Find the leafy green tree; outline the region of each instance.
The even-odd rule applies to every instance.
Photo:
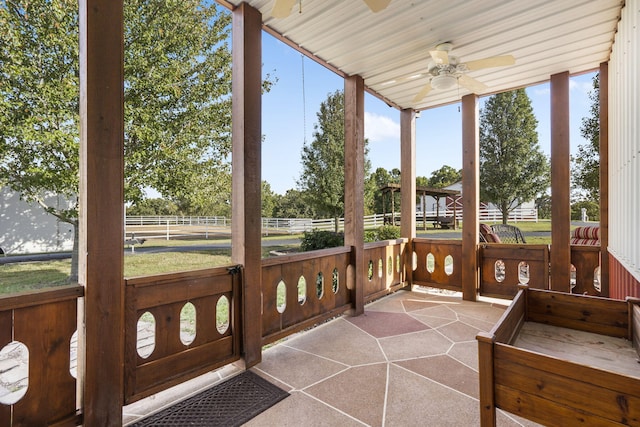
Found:
[[[301,191],[294,189],[289,189],[284,195],[279,197],[274,211],[274,217],[279,218],[312,218],[316,215],[312,207],[306,202],[303,194]]]
[[[178,215],[179,213],[178,206],[173,202],[160,198],[148,198],[128,207],[126,210],[127,215],[136,216],[168,215]]]
[[[462,170],[457,170],[450,166],[444,165],[439,169],[432,172],[428,182],[428,187],[439,188],[443,188],[455,183],[462,179]]]
[[[571,204],[571,219],[577,221],[582,220],[582,208],[586,209],[586,214],[589,221],[599,221],[600,217],[599,204],[593,201],[589,200],[583,200]]]
[[[314,126],[313,141],[309,144],[305,144],[302,149],[302,164],[303,170],[298,183],[299,188],[304,194],[306,200],[311,205],[318,216],[334,218],[336,232],[338,228],[338,219],[343,215],[344,209],[344,97],[343,91],[337,91],[329,94],[326,100],[321,103],[319,112],[317,113],[318,123]],[[365,139],[365,177],[371,165],[366,159],[367,151],[367,142]]]
[[[588,117],[583,118],[580,130],[583,137],[587,140],[587,144],[579,145],[577,155],[572,157],[573,164],[572,175],[573,183],[574,187],[583,193],[587,200],[599,203],[600,184],[599,183],[600,148],[599,143],[599,74],[593,78],[593,90],[589,94],[591,104]]]
[[[380,167],[368,176],[367,182],[373,187],[375,187],[375,191],[373,199],[373,206],[372,210],[376,213],[389,212],[391,211],[391,199],[387,196],[383,197],[381,189],[392,183],[399,183],[399,175],[395,177],[393,169],[390,173],[384,168]],[[399,174],[399,170],[395,169],[398,172]]]
[[[275,217],[275,213],[278,201],[278,195],[273,192],[269,183],[263,180],[261,184],[261,216],[264,218],[271,218]]]
[[[207,0],[166,1],[162,0],[131,0],[125,2],[124,14],[125,62],[124,68],[125,132],[125,200],[131,202],[143,200],[146,188],[154,188],[165,198],[175,201],[183,209],[206,209],[213,193],[228,203],[230,191],[229,167],[231,111],[231,55],[228,43],[230,34],[230,15]],[[71,0],[0,0],[0,74],[0,139],[0,183],[20,193],[25,200],[39,202],[47,212],[75,226],[77,243],[77,207],[62,211],[44,203],[44,196],[52,193],[74,198],[78,190],[79,93],[78,36],[78,4]],[[71,281],[77,280],[77,256],[73,257]],[[271,83],[267,78],[262,88],[268,90]]]
[[[509,212],[524,202],[534,199],[547,189],[550,181],[548,160],[540,148],[536,130],[537,122],[529,99],[524,89],[519,89],[514,91],[500,93],[490,97],[481,113],[480,136],[480,196],[483,201],[494,203],[501,211],[503,218],[503,224],[507,222]]]
[[[538,211],[539,218],[544,219],[551,219],[551,197],[547,192],[543,193],[536,199],[535,204]]]

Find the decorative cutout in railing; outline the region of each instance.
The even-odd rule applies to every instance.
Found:
[[[125,279],[125,402],[129,403],[167,388],[178,383],[239,359],[241,333],[233,326],[239,324],[240,309],[239,298],[233,297],[240,294],[241,276],[238,268],[219,267],[212,269],[166,274],[154,276]],[[149,348],[141,347],[141,334],[148,336],[152,333],[154,338],[149,340]]]
[[[77,299],[83,295],[84,288],[79,286],[65,286],[49,290],[42,290],[16,295],[10,295],[0,298],[0,361],[2,373],[0,381],[0,425],[48,425],[56,423],[74,425],[81,421],[76,400],[76,352],[74,337],[77,326]]]
[[[413,273],[413,284],[457,291],[462,291],[461,269],[462,263],[462,242],[458,240],[428,239],[420,238],[415,238],[413,246],[414,251],[413,255],[415,267]]]
[[[347,268],[349,264],[351,248],[342,247],[262,259],[262,280],[263,314],[257,313],[255,319],[246,319],[246,321],[262,321],[263,344],[267,344],[283,337],[346,311],[350,306],[350,293],[346,286],[340,285],[347,282]],[[330,282],[325,278],[331,278]]]

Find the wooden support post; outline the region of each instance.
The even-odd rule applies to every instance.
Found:
[[[233,61],[232,152],[232,262],[244,266],[242,305],[243,358],[246,368],[261,362],[262,333],[261,310],[261,286],[262,282],[261,255],[261,68],[261,13],[246,3],[241,3],[233,12]],[[241,333],[238,329],[233,333]]]
[[[364,313],[364,280],[365,274],[364,243],[364,80],[358,75],[345,78],[344,95],[345,125],[345,145],[344,149],[345,167],[345,182],[344,197],[345,213],[344,236],[345,245],[353,247],[352,262],[354,270],[354,276],[351,289],[354,315],[358,315]]]
[[[463,200],[462,258],[463,259],[461,272],[463,299],[470,301],[475,301],[477,297],[478,281],[478,260],[477,253],[479,226],[478,222],[479,196],[479,120],[478,99],[477,95],[471,94],[462,97],[462,114],[463,176],[462,188]]]
[[[601,273],[600,277],[601,295],[609,297],[609,265],[608,244],[609,202],[608,198],[609,188],[609,179],[608,175],[609,163],[608,118],[608,63],[600,63],[599,80],[599,133],[600,167],[599,171],[600,177],[600,256]]]
[[[84,358],[84,372],[79,371],[80,381],[84,380],[83,405],[84,425],[122,426],[124,342],[124,289],[123,280],[124,214],[123,209],[124,183],[123,6],[122,0],[82,0],[79,4],[80,78],[80,175],[79,198],[80,203],[79,282],[85,287],[84,308],[84,331],[80,330],[80,340],[84,340],[84,354],[78,353],[78,360]]]
[[[551,274],[551,289],[557,291],[570,292],[570,267],[571,263],[570,250],[570,136],[569,85],[569,72],[564,72],[551,76],[551,190],[552,210],[551,219],[552,223],[550,268]]]
[[[401,237],[407,238],[410,243],[404,256],[405,284],[411,286],[412,282],[413,244],[413,240],[416,236],[416,130],[416,112],[411,109],[402,109],[400,118],[401,166]]]
[[[496,424],[496,414],[494,390],[494,375],[493,358],[495,337],[487,332],[480,332],[476,338],[478,342],[479,378],[480,422],[481,427],[494,427]]]

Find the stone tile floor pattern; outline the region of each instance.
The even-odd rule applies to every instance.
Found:
[[[342,316],[312,329],[292,336],[265,350],[260,364],[252,368],[255,372],[289,392],[290,396],[245,424],[250,427],[269,426],[479,426],[477,332],[490,330],[504,312],[505,302],[464,302],[458,294],[438,292],[401,291],[367,305],[363,315],[356,317]],[[498,411],[497,426],[536,426],[532,422]],[[148,409],[133,406],[125,408],[125,423],[131,422]],[[228,368],[195,384],[209,384],[234,374],[233,369]],[[158,404],[168,402],[171,398],[159,398]],[[182,392],[181,398],[189,397]]]

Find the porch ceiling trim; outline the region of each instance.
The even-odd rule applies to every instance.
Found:
[[[551,75],[567,71],[572,75],[598,70],[599,64],[608,60],[624,0],[530,0],[526,2],[514,0],[452,0],[445,2],[433,0],[392,0],[388,8],[373,14],[362,0],[302,0],[302,13],[297,3],[288,17],[276,19],[270,13],[275,0],[246,0],[262,13],[263,26],[266,31],[342,76],[361,75],[368,91],[395,108],[420,110],[457,102],[470,91],[458,86],[445,90],[432,90],[422,101],[414,102],[414,97],[428,82],[426,72],[431,50],[439,43],[448,42],[453,44],[452,53],[465,62],[493,56],[512,54],[516,59],[516,65],[471,71],[467,74],[487,85],[487,89],[477,94],[485,95],[548,81]],[[226,7],[236,7],[243,0],[218,0]]]

